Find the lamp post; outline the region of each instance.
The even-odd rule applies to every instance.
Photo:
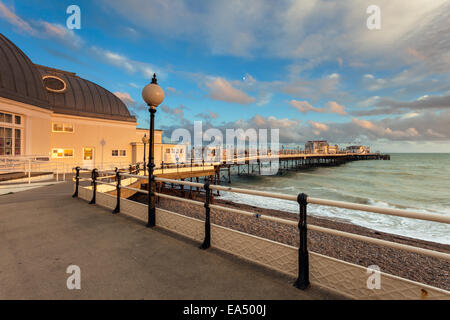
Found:
[[[156,107],[160,105],[164,99],[164,92],[162,88],[157,84],[156,74],[154,74],[151,83],[145,86],[142,92],[143,99],[149,107],[150,117],[150,132],[149,143],[149,159],[148,168],[149,172],[148,195],[148,220],[147,227],[155,227],[155,198],[156,186],[154,176],[153,174],[155,165],[154,162],[154,119],[156,111]]]
[[[142,140],[144,147],[143,163],[144,171],[144,177],[146,174],[146,145],[149,141],[149,140],[146,135],[145,133],[143,137],[142,136]]]

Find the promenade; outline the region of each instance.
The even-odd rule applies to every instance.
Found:
[[[200,250],[197,243],[174,235],[157,228],[149,229],[141,222],[120,214],[114,215],[108,210],[71,197],[73,182],[67,182],[0,196],[0,299],[332,299],[340,297],[320,289],[316,286],[304,292],[292,286],[292,279],[212,249]],[[81,290],[69,290],[66,285],[67,277],[66,268],[70,265],[78,265],[81,270]]]

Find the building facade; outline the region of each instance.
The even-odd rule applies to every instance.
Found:
[[[102,168],[139,162],[143,161],[143,147],[142,138],[149,130],[138,129],[136,119],[121,100],[108,90],[88,80],[81,78],[74,73],[34,64],[24,53],[7,38],[0,33],[0,157],[7,158],[33,157],[59,163],[65,163],[67,168],[78,165],[89,168]],[[158,130],[155,133],[155,164],[164,159],[162,155],[163,151],[184,148],[179,146],[162,144],[162,131]]]
[[[305,145],[305,153],[312,154],[327,154],[329,145],[327,141],[323,140],[317,140],[315,141],[308,141]]]
[[[346,147],[346,152],[349,153],[362,154],[366,154],[370,153],[370,147],[366,146],[358,145],[352,145],[354,146],[350,146]]]

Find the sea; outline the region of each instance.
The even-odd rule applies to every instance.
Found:
[[[249,175],[233,176],[231,186],[277,193],[296,195],[302,191],[312,197],[392,208],[412,210],[418,212],[450,215],[450,154],[403,154],[391,154],[391,160],[367,160],[350,162],[339,166],[314,168],[294,170],[271,176],[255,176]],[[450,245],[450,226],[446,224],[338,208],[309,204],[307,213],[313,216],[344,220],[360,226],[383,232]],[[298,213],[299,209],[295,202],[227,192],[222,192],[220,199],[266,208]]]

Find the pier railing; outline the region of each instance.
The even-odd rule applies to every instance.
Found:
[[[162,226],[182,234],[181,222],[191,224],[196,220],[197,228],[196,235],[190,236],[191,230],[186,229],[187,236],[198,240],[201,232],[202,250],[214,246],[270,268],[293,275],[294,269],[297,278],[294,285],[302,290],[310,286],[310,257],[311,253],[315,264],[321,259],[340,270],[348,268],[357,270],[359,266],[308,251],[307,242],[307,234],[309,230],[360,241],[390,248],[402,250],[443,260],[450,261],[450,254],[442,252],[342,231],[315,225],[307,223],[307,209],[309,204],[343,208],[379,214],[450,224],[450,216],[379,207],[310,197],[301,192],[297,196],[209,184],[209,182],[199,183],[154,177],[156,182],[176,184],[205,190],[205,201],[193,200],[157,192],[150,195],[153,196],[191,204],[205,209],[205,219],[202,221],[186,217],[182,218],[179,214],[160,209],[156,216],[158,226],[159,213],[162,220],[168,220],[167,213],[179,216],[171,226],[167,227],[167,221],[162,221]],[[240,249],[234,248],[230,249],[226,243],[234,237],[242,237],[250,242],[264,239],[250,235],[246,238],[239,232],[211,224],[211,211],[219,210],[256,218],[255,223],[260,219],[297,227],[299,231],[299,242],[296,248],[296,266],[292,266],[293,247],[267,240],[264,245],[278,245],[276,253],[283,252],[290,257],[289,268],[272,258],[264,257],[264,252],[248,254]],[[299,219],[296,221],[224,206],[212,204],[212,190],[259,196],[296,202],[299,207]],[[103,172],[92,170],[90,179],[80,179],[80,173],[84,169],[77,168],[75,179],[75,190],[74,197],[78,196],[79,185],[80,181],[89,181],[93,185],[89,188],[91,197],[90,204],[96,204],[97,184],[103,184],[109,187],[110,192],[115,192],[115,196],[109,195],[107,207],[114,208],[113,213],[121,212],[121,202],[125,202],[129,211],[131,201],[121,197],[121,189],[149,195],[147,190],[123,184],[124,179],[132,179],[131,182],[148,182],[148,176],[139,175],[139,170],[129,173],[117,171],[112,175],[111,171]],[[398,282],[407,289],[401,289],[409,292],[403,297],[427,298],[430,292],[434,293],[429,297],[450,299],[450,292],[440,289],[383,273],[391,281]],[[354,286],[352,279],[342,280],[321,280],[315,275],[315,281],[322,285],[339,291],[344,289],[337,288],[339,282],[346,281],[348,287]],[[215,240],[215,236],[220,238],[221,232],[226,234],[231,238]],[[390,295],[384,295],[367,293],[377,298],[386,298]],[[398,298],[398,288],[389,293],[395,298]],[[139,219],[145,220],[142,206]],[[352,296],[353,292],[347,288],[346,294]],[[198,230],[198,224],[202,225],[203,233]],[[313,265],[314,272],[318,273],[318,267]],[[241,239],[236,245],[244,245]],[[256,249],[246,247],[249,252]],[[361,278],[360,271],[354,271]],[[106,179],[114,179],[114,181],[102,181]],[[221,229],[231,230],[226,232]],[[287,258],[283,255],[280,259]],[[273,259],[268,263],[267,259]],[[422,291],[416,291],[420,287]],[[342,276],[348,277],[348,274]]]

